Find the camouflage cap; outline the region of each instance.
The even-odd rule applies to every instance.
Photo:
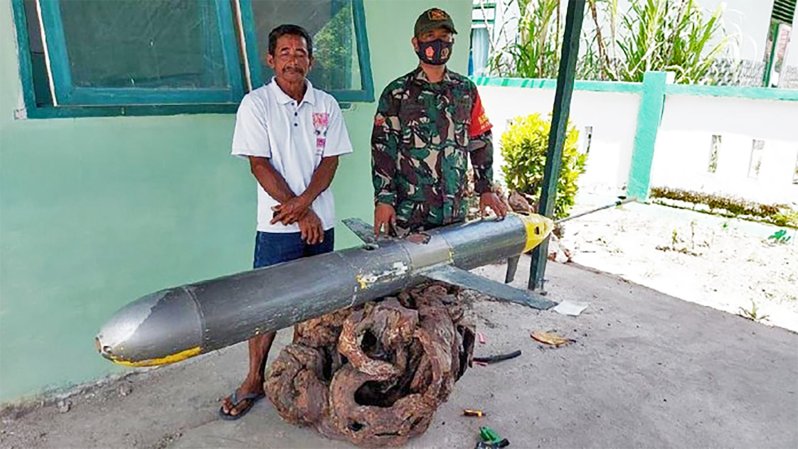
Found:
[[[415,24],[414,31],[414,35],[418,36],[423,33],[441,27],[446,29],[457,35],[451,16],[440,8],[432,8],[423,12],[418,18]]]

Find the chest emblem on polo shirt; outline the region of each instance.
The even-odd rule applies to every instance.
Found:
[[[329,114],[325,112],[326,113],[315,113],[315,111],[312,115],[313,123],[315,129],[327,128],[329,120]]]
[[[329,114],[325,112],[326,113],[313,113],[312,116],[313,123],[316,140],[316,155],[322,155],[326,145],[326,137],[329,120]]]

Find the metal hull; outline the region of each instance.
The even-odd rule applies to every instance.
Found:
[[[452,266],[466,270],[521,254],[544,239],[552,227],[547,219],[511,215],[501,221],[486,220],[440,228],[428,233],[429,239],[423,243],[400,240],[381,242],[378,247],[368,246],[343,250],[165,290],[145,296],[118,311],[99,333],[96,342],[101,355],[117,363],[135,366],[150,366],[170,363],[227,346],[266,332],[275,331],[318,316],[385,296],[426,280],[425,273],[441,266]]]

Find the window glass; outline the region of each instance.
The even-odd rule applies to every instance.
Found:
[[[268,50],[268,36],[270,31],[281,24],[297,24],[306,29],[312,37],[313,47],[314,65],[308,77],[315,87],[330,91],[339,90],[360,90],[362,86],[354,29],[352,2],[339,0],[252,0],[252,7],[260,57],[259,63],[262,71],[263,82],[267,82],[273,75],[271,69],[266,65],[265,56]]]

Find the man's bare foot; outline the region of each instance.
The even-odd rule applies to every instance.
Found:
[[[239,388],[231,395],[223,400],[219,412],[222,419],[235,420],[247,413],[255,403],[264,396],[264,378],[265,366],[269,350],[275,337],[275,332],[271,332],[250,338],[248,343],[249,357],[249,368],[247,376]]]
[[[264,396],[263,382],[249,382],[245,381],[233,394],[223,399],[220,412],[223,418],[228,417],[234,419],[241,417],[260,399]]]

